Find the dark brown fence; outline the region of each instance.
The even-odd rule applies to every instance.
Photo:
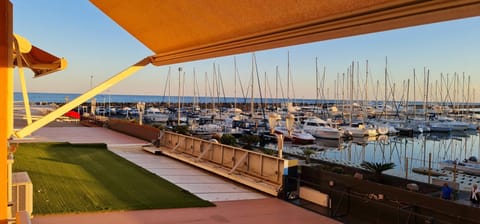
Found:
[[[347,223],[439,223],[456,223],[460,224],[469,223],[479,223],[480,208],[470,206],[447,200],[440,199],[438,192],[430,194],[408,191],[405,186],[390,186],[366,180],[355,179],[351,174],[340,174],[323,170],[317,167],[302,166],[299,185],[306,186],[315,189],[330,196],[331,204],[329,211],[330,216],[338,218]],[[378,198],[384,196],[379,200]]]
[[[160,131],[159,129],[150,126],[144,125],[139,125],[135,123],[129,121],[113,119],[109,119],[107,123],[107,127],[116,131],[135,137],[151,142],[155,141],[158,138]]]

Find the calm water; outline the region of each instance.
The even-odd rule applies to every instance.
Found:
[[[431,153],[432,168],[439,168],[438,162],[445,160],[462,160],[474,156],[480,159],[480,138],[478,132],[475,131],[467,133],[455,133],[449,134],[437,133],[429,133],[413,137],[393,136],[381,136],[380,139],[374,138],[368,138],[354,139],[349,141],[321,140],[317,139],[316,144],[326,149],[318,152],[311,157],[324,158],[328,158],[329,160],[346,161],[352,164],[359,164],[363,161],[377,162],[386,163],[391,162],[396,164],[395,168],[392,172],[399,174],[405,174],[406,160],[408,158],[408,171],[410,176],[412,168],[423,167],[428,167],[429,155]],[[295,150],[295,146],[289,145],[290,149]]]

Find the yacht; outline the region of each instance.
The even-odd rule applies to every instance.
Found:
[[[312,117],[302,121],[303,129],[306,132],[318,138],[333,139],[339,139],[343,137],[343,133],[339,130],[338,129],[333,127],[327,122],[326,121],[316,117]]]

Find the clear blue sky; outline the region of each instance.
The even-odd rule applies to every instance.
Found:
[[[480,17],[466,19],[452,21],[326,41],[265,51],[256,52],[257,63],[262,82],[266,71],[271,92],[275,95],[275,66],[279,66],[283,90],[286,95],[287,59],[287,52],[290,51],[291,76],[293,80],[294,90],[290,90],[290,97],[305,98],[315,98],[315,57],[318,57],[320,71],[326,68],[326,84],[325,91],[329,99],[333,97],[334,83],[338,74],[345,73],[352,61],[359,62],[361,79],[365,79],[365,61],[369,59],[369,98],[374,99],[377,79],[381,86],[377,97],[383,98],[383,85],[385,66],[385,57],[388,57],[388,72],[391,82],[396,84],[396,99],[400,98],[403,80],[411,79],[411,95],[413,91],[413,69],[417,70],[417,99],[420,99],[420,86],[423,86],[423,67],[429,68],[431,85],[435,87],[435,79],[440,86],[440,73],[447,74],[452,78],[454,73],[465,74],[465,77],[471,76],[471,91],[475,90],[477,96],[480,91],[480,27]],[[85,92],[90,86],[90,80],[92,75],[94,85],[98,84],[142,58],[153,53],[87,1],[41,0],[11,0],[14,5],[14,32],[27,38],[34,44],[58,56],[65,57],[69,64],[67,70],[34,80],[29,72],[27,82],[29,91],[36,92],[79,93]],[[172,95],[177,95],[178,77],[178,67],[182,66],[186,74],[185,95],[193,95],[193,69],[195,68],[200,92],[204,95],[206,72],[212,81],[213,63],[219,64],[226,94],[233,97],[233,56],[229,56],[177,65],[172,65]],[[114,94],[132,94],[163,95],[168,66],[158,67],[150,66],[116,85],[106,92]],[[251,73],[251,53],[236,55],[240,75],[244,86],[247,86]],[[19,91],[18,79],[14,90]],[[468,87],[463,85],[461,76],[459,87]],[[237,87],[237,95],[240,95],[240,87]],[[480,97],[476,97],[476,102],[480,101]]]

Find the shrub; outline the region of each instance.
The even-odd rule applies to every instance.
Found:
[[[228,145],[235,146],[237,141],[235,137],[233,135],[229,134],[223,134],[221,138],[220,137],[220,142],[223,144]]]

